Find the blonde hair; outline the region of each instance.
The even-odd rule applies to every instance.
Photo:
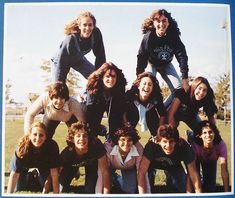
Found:
[[[80,32],[79,27],[81,23],[81,19],[84,18],[86,18],[87,17],[92,19],[93,20],[93,24],[95,28],[96,26],[96,20],[93,14],[88,11],[87,11],[80,13],[78,17],[74,20],[70,22],[70,23],[66,25],[64,29],[64,33],[65,35],[69,35],[74,33],[78,33]]]
[[[36,122],[32,124],[27,133],[28,134],[26,134],[21,138],[20,139],[18,143],[18,149],[16,153],[19,158],[23,158],[28,152],[29,151],[30,139],[29,137],[32,132],[32,129],[37,127],[43,129],[45,132],[46,134],[46,126],[41,122]]]

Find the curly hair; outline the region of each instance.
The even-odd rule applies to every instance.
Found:
[[[163,125],[158,128],[157,134],[156,139],[157,137],[157,142],[160,142],[162,138],[171,139],[171,138],[174,139],[175,142],[179,142],[179,133],[177,128],[175,127],[170,127],[172,126],[165,124],[167,125]]]
[[[194,142],[201,146],[203,145],[203,141],[200,137],[202,134],[203,128],[209,127],[214,133],[215,135],[213,142],[214,146],[215,144],[219,144],[222,139],[220,135],[220,133],[218,129],[215,124],[214,124],[207,120],[203,120],[205,121],[201,121],[197,126],[194,131],[194,135],[193,140]]]
[[[104,90],[103,77],[107,71],[115,71],[115,72],[117,76],[117,80],[115,86],[112,88],[111,93],[112,96],[117,95],[117,97],[120,93],[125,92],[125,87],[127,83],[126,79],[121,69],[120,70],[117,66],[110,62],[106,62],[108,63],[104,63],[100,68],[95,71],[88,77],[87,90],[91,95],[96,95],[100,93],[103,93]]]
[[[205,84],[207,88],[207,92],[206,96],[201,100],[207,105],[213,105],[216,110],[217,108],[214,101],[215,101],[215,97],[214,92],[209,83],[207,79],[203,77],[200,76],[196,78],[192,83],[190,87],[189,92],[191,100],[194,100],[195,96],[194,97],[194,93],[197,87],[202,83],[204,83]]]
[[[175,19],[173,18],[172,17],[170,12],[168,12],[164,9],[160,9],[158,10],[154,10],[150,16],[149,18],[145,19],[141,27],[142,33],[144,34],[155,29],[154,25],[154,21],[156,18],[160,18],[162,16],[166,16],[164,17],[168,18],[169,23],[169,27],[167,29],[167,34],[174,35],[180,35],[181,33],[178,27],[178,25]]]
[[[140,136],[138,135],[138,131],[132,126],[124,126],[124,127],[117,129],[114,133],[112,138],[112,142],[116,145],[118,144],[118,141],[120,137],[123,137],[130,136],[133,142],[133,144],[135,144],[140,140]]]
[[[142,78],[147,77],[149,77],[151,80],[153,84],[153,89],[148,99],[148,101],[152,99],[157,99],[159,101],[163,101],[163,99],[162,92],[160,88],[159,83],[156,77],[151,74],[153,73],[148,72],[144,72],[140,74],[139,74],[136,79],[133,83],[131,89],[131,90],[135,92],[136,95],[139,95],[139,91],[138,88],[140,84]]]
[[[23,158],[29,151],[29,147],[31,142],[29,137],[32,132],[32,129],[35,128],[40,128],[44,130],[44,131],[46,135],[46,126],[41,122],[36,122],[32,124],[28,131],[28,133],[27,133],[21,138],[20,139],[18,143],[18,148],[16,152],[16,153],[19,158]]]
[[[67,85],[64,83],[59,81],[57,82],[53,83],[55,84],[50,85],[48,90],[49,96],[49,97],[52,101],[53,97],[59,97],[65,99],[67,101],[69,98],[69,91]]]
[[[74,145],[74,137],[76,134],[77,133],[81,131],[83,131],[88,134],[88,139],[91,139],[92,138],[91,135],[90,129],[87,123],[81,121],[77,121],[77,122],[72,124],[69,128],[68,130],[67,139],[66,139],[68,144],[70,145]]]
[[[86,11],[81,13],[80,13],[78,17],[70,22],[70,23],[66,25],[64,29],[64,33],[65,35],[69,35],[75,33],[79,33],[80,31],[79,27],[81,23],[82,18],[86,18],[87,17],[92,19],[93,21],[94,27],[96,27],[96,20],[93,14],[88,11]]]

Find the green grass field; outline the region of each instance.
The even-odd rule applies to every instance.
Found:
[[[13,154],[18,142],[18,140],[23,134],[23,120],[5,120],[5,144],[3,144],[3,148],[6,150],[3,150],[3,160],[5,160],[5,167],[3,167],[5,172],[9,172],[9,165]],[[230,175],[231,175],[231,153],[232,145],[231,132],[231,128],[230,124],[225,125],[223,121],[217,120],[217,125],[220,131],[221,135],[223,139],[227,145],[228,151],[228,167]],[[67,131],[67,127],[65,124],[61,123],[57,129],[54,138],[57,142],[61,151],[66,146],[66,142],[65,142]],[[156,178],[155,183],[158,185],[164,185],[165,181],[165,177],[163,172],[159,171]],[[150,136],[150,133],[144,132],[146,133],[140,132],[141,139],[140,141],[144,147]],[[185,131],[187,127],[184,123],[180,123],[179,129],[180,135],[181,137],[185,138]],[[222,185],[222,181],[220,171],[220,166],[218,162],[217,173],[217,183],[218,185]],[[8,177],[6,177],[5,180],[5,186],[7,185]],[[106,119],[103,119],[103,123],[101,124],[105,124],[107,123]],[[83,184],[83,181],[80,181],[79,184]],[[101,138],[102,141],[104,141],[104,138]],[[139,125],[137,129],[139,130]]]

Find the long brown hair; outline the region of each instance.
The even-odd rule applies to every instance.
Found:
[[[153,73],[148,72],[144,72],[140,74],[139,74],[136,79],[133,83],[131,89],[133,91],[138,95],[139,91],[138,88],[140,84],[142,78],[147,77],[149,77],[151,80],[153,84],[153,89],[148,99],[148,101],[152,99],[156,99],[158,101],[163,101],[163,99],[162,92],[160,88],[159,83],[156,77],[151,74]]]
[[[162,16],[166,16],[164,17],[168,18],[169,23],[169,27],[167,29],[167,33],[173,35],[179,35],[181,34],[176,21],[173,17],[172,19],[171,13],[166,11],[165,9],[160,9],[158,10],[154,10],[151,14],[149,18],[145,19],[141,27],[142,33],[144,34],[148,32],[148,31],[152,31],[155,28],[153,24],[154,20],[154,19],[158,18]]]
[[[33,127],[34,128],[38,128],[36,127],[43,129],[45,132],[46,135],[46,126],[41,122],[36,122],[32,124],[28,131],[28,133],[27,133],[21,138],[20,139],[18,143],[18,148],[16,153],[19,158],[22,158],[28,153],[30,144],[30,139],[29,137],[32,132]]]
[[[190,87],[190,98],[193,99],[194,97],[194,93],[197,87],[202,83],[204,83],[206,85],[207,89],[207,96],[206,94],[205,99],[209,100],[213,100],[215,99],[214,92],[210,85],[208,80],[205,78],[200,76],[196,78],[192,83]]]
[[[113,71],[111,70],[115,71],[115,72],[117,76],[117,80],[115,86],[111,89],[113,90],[112,93],[121,93],[125,91],[125,86],[127,83],[127,82],[121,69],[120,70],[117,66],[110,62],[106,63],[104,63],[100,68],[95,71],[88,77],[87,90],[91,95],[95,95],[99,92],[102,92],[104,88],[103,83],[103,77],[108,70]]]
[[[94,27],[96,27],[96,20],[93,14],[88,11],[87,11],[80,13],[78,17],[70,22],[70,23],[66,25],[64,29],[64,33],[65,35],[69,35],[74,33],[78,33],[80,32],[79,25],[81,24],[81,20],[82,18],[86,18],[87,17],[92,19],[93,21]]]

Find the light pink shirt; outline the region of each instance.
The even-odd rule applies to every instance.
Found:
[[[109,166],[110,166],[115,169],[129,169],[135,166],[136,166],[137,170],[138,170],[141,158],[142,158],[143,150],[143,146],[138,142],[134,145],[131,148],[131,149],[126,158],[124,162],[119,151],[118,146],[119,145],[116,145],[112,147],[111,143],[106,142],[105,145],[106,150],[107,152],[108,162]]]
[[[75,99],[71,97],[68,98],[70,99],[66,101],[62,109],[55,109],[50,98],[49,97],[48,93],[44,94],[43,94],[36,99],[34,103],[30,106],[26,113],[24,121],[24,129],[25,133],[26,133],[31,125],[34,121],[36,115],[43,109],[45,110],[45,114],[48,118],[48,119],[66,122],[70,119],[73,114],[77,119],[81,121],[85,121],[84,111],[81,104]]]

